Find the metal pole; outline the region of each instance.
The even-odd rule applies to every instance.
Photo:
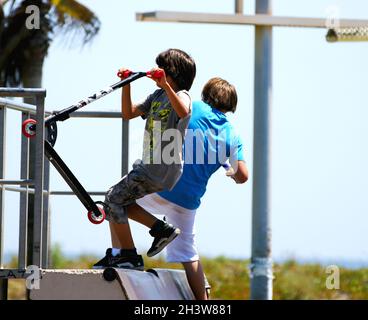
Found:
[[[5,159],[6,145],[5,147],[6,141],[6,108],[1,106],[0,107],[0,179],[3,179],[5,174]],[[0,191],[0,268],[3,268],[3,241],[4,237],[3,233],[4,227],[4,206],[3,202],[4,198],[4,186],[1,186]],[[8,284],[8,279],[0,280],[0,300],[7,300]]]
[[[243,3],[244,5],[243,0],[235,0],[235,13],[239,14],[243,14],[243,7],[244,9]]]
[[[128,173],[129,169],[129,121],[127,120],[122,120],[122,172],[122,176],[124,176]]]
[[[6,146],[6,108],[0,105],[0,179],[4,179],[5,173],[5,164],[6,156],[5,158]],[[0,191],[0,268],[3,268],[3,240],[4,220],[4,203],[3,205],[4,195],[5,191],[4,186],[1,186]]]
[[[5,185],[20,185],[18,186],[27,185],[31,185],[35,182],[31,179],[26,179],[16,180],[12,180],[0,179],[0,184]]]
[[[0,87],[0,96],[13,97],[22,97],[20,98],[28,97],[32,98],[38,95],[45,95],[45,90],[41,88],[14,88],[4,87]]]
[[[49,252],[50,236],[50,228],[51,224],[50,217],[49,198],[50,184],[50,163],[46,157],[44,163],[44,187],[47,193],[44,192],[43,216],[42,237],[42,263],[41,268],[45,269],[49,267],[49,258],[50,250]]]
[[[34,206],[34,215],[33,238],[33,259],[32,263],[37,266],[42,267],[42,230],[43,222],[42,224],[43,216],[43,190],[44,180],[43,182],[44,174],[44,138],[45,134],[44,121],[44,96],[36,95],[36,104],[37,108],[36,119],[38,125],[36,127],[35,147],[34,162],[34,179],[35,183]]]
[[[25,269],[27,262],[27,256],[28,218],[28,195],[29,197],[28,188],[28,184],[26,187],[26,192],[20,194],[20,206],[19,211],[20,215],[19,228],[19,233],[18,256],[18,269]],[[22,135],[21,136],[21,162],[20,175],[21,179],[29,179],[29,154],[30,146],[29,139]],[[22,123],[30,117],[30,113],[24,112],[22,114]]]
[[[0,280],[0,300],[7,300],[8,298],[8,279],[2,279],[4,280]]]
[[[36,109],[34,105],[23,103],[22,103],[18,101],[11,100],[7,98],[0,98],[0,104],[2,105],[8,109],[10,109],[23,112],[29,112],[33,114],[37,113],[36,112]]]
[[[272,299],[272,281],[273,277],[272,270],[271,245],[270,204],[270,174],[271,124],[272,80],[272,27],[268,26],[255,26],[255,63],[254,98],[254,133],[253,156],[253,188],[252,211],[252,251],[250,271],[251,271],[251,299],[267,300]],[[256,14],[267,14],[271,15],[271,0],[258,0],[256,3]]]

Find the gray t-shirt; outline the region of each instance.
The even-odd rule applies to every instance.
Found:
[[[146,120],[143,149],[142,161],[140,165],[141,169],[152,182],[165,188],[171,190],[179,179],[182,173],[183,163],[182,148],[185,135],[189,122],[191,114],[192,103],[191,98],[188,92],[183,90],[176,93],[188,107],[190,112],[185,118],[179,118],[172,106],[164,90],[158,89],[147,97],[145,101],[136,106],[143,113],[142,118]]]

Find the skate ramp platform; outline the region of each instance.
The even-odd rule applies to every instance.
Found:
[[[105,274],[102,270],[82,269],[51,269],[41,270],[41,276],[39,288],[31,290],[30,295],[30,299],[35,300],[194,300],[194,296],[190,288],[186,278],[185,272],[181,270],[163,269],[152,269],[145,271],[140,271],[110,268]]]

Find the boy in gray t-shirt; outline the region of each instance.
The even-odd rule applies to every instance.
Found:
[[[146,120],[142,160],[134,162],[133,169],[116,184],[109,189],[105,197],[105,204],[106,218],[110,223],[110,227],[112,242],[112,248],[107,249],[105,257],[95,264],[92,268],[118,267],[138,269],[142,270],[144,265],[142,257],[137,254],[128,221],[128,215],[134,215],[135,209],[135,200],[152,193],[164,190],[171,190],[179,179],[182,173],[183,164],[182,153],[182,145],[191,114],[191,99],[188,92],[193,82],[196,72],[196,65],[192,58],[186,53],[178,49],[169,49],[157,55],[156,62],[158,68],[151,69],[151,74],[158,70],[163,70],[163,76],[159,78],[152,78],[160,88],[147,97],[144,102],[137,104],[132,103],[131,98],[130,85],[124,86],[122,90],[122,117],[127,120],[140,116]],[[167,245],[180,233],[179,229],[158,219],[152,215],[147,215],[143,224],[147,225],[151,228],[150,233],[154,238],[154,244]],[[147,253],[153,253],[155,249],[153,244]],[[123,68],[119,70],[122,74],[127,70]],[[119,238],[119,233],[126,236]]]

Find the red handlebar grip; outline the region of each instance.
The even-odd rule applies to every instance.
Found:
[[[123,79],[127,78],[128,77],[132,74],[132,71],[128,70],[126,70],[122,72],[119,71],[117,74],[117,76]]]
[[[164,73],[164,71],[162,70],[155,70],[153,73],[150,71],[147,72],[147,76],[149,76],[149,77],[157,79],[163,77]]]

